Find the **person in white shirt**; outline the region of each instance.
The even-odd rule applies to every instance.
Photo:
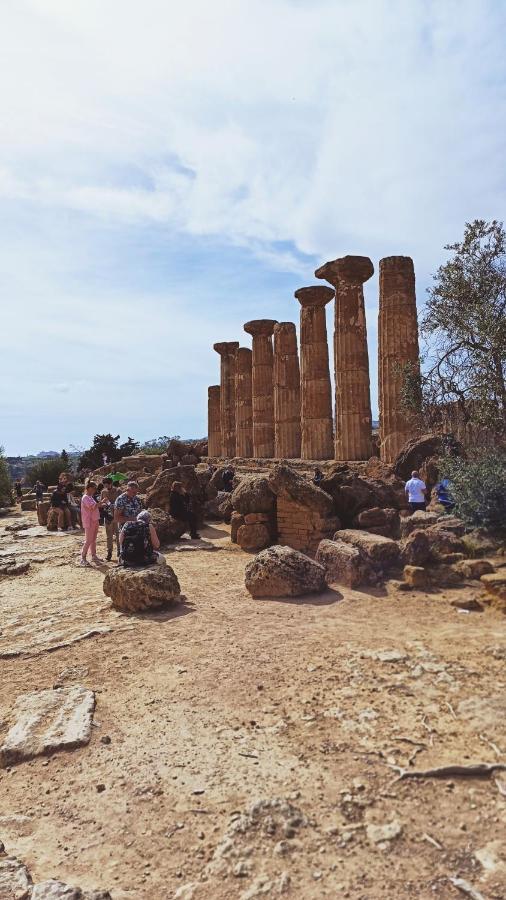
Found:
[[[409,508],[413,514],[417,510],[426,510],[426,501],[425,496],[427,489],[424,481],[420,479],[418,470],[413,470],[411,479],[406,482],[405,487],[405,491],[408,497]]]

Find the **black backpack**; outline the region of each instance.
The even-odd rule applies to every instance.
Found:
[[[153,549],[149,531],[149,527],[141,522],[129,522],[124,525],[122,530],[123,536],[121,551],[121,560],[124,566],[133,567],[146,565],[153,562]]]

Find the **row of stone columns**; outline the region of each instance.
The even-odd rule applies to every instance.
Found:
[[[346,256],[326,263],[315,271],[315,277],[328,281],[334,287],[312,286],[298,289],[294,295],[301,305],[300,322],[300,373],[295,324],[267,319],[254,320],[244,324],[244,330],[252,336],[252,350],[238,346],[238,342],[224,342],[213,345],[221,358],[221,385],[209,387],[209,455],[231,457],[367,460],[372,454],[372,426],[368,352],[363,284],[375,273],[369,257]],[[403,368],[406,364],[416,368],[419,364],[414,268],[410,257],[388,257],[380,261],[379,358],[380,450],[382,460],[392,462],[410,434],[409,422],[401,403]],[[335,424],[334,428],[325,307],[335,297],[334,344],[335,392]]]

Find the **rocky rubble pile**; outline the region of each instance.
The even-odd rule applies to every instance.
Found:
[[[35,884],[27,867],[17,858],[6,854],[2,843],[0,841],[0,899],[5,900],[112,900],[111,894],[107,891],[97,890],[86,890],[52,879]]]

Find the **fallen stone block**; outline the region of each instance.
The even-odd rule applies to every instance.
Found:
[[[424,530],[415,530],[410,533],[403,545],[401,551],[401,560],[404,565],[422,566],[429,560],[431,555],[430,542]]]
[[[460,609],[467,611],[483,611],[483,606],[477,599],[472,597],[468,598],[461,598],[457,597],[450,601],[450,605],[455,608]]]
[[[355,547],[340,540],[322,540],[319,545],[316,555],[316,561],[324,566],[328,582],[342,584],[352,587],[370,581],[371,572],[363,561],[360,551]]]
[[[418,510],[411,515],[403,517],[400,522],[400,539],[407,538],[413,531],[427,528],[438,523],[438,515],[434,513],[421,510]]]
[[[95,705],[95,697],[93,692],[79,685],[75,685],[68,688],[31,692],[18,697],[8,718],[12,723],[0,747],[0,769],[40,755],[46,755],[62,750],[69,750],[86,744],[90,741],[93,714]]]
[[[429,581],[428,574],[424,568],[422,567],[411,565],[405,565],[403,572],[403,577],[406,584],[413,589],[426,590],[429,585]]]
[[[482,575],[480,579],[484,589],[484,601],[500,611],[506,613],[506,570],[501,572]]]
[[[375,571],[381,574],[400,564],[400,552],[398,544],[392,539],[365,531],[350,529],[346,529],[335,532],[334,540],[339,540],[352,545],[358,549],[365,563],[369,564]]]
[[[488,560],[480,559],[465,559],[457,563],[456,568],[465,578],[479,580],[482,575],[494,573],[494,568]]]
[[[244,551],[257,553],[266,547],[271,543],[271,536],[269,528],[263,523],[254,523],[250,524],[245,524],[239,527],[237,531],[237,543]]]
[[[300,552],[287,547],[277,545],[261,551],[246,567],[245,574],[246,588],[253,597],[288,597],[321,592],[325,590],[327,585],[324,567]]]
[[[125,612],[141,612],[157,610],[180,602],[181,594],[179,582],[175,573],[170,566],[153,565],[145,568],[119,568],[109,570],[104,578],[103,589],[104,593],[111,598],[113,606],[118,610]]]

